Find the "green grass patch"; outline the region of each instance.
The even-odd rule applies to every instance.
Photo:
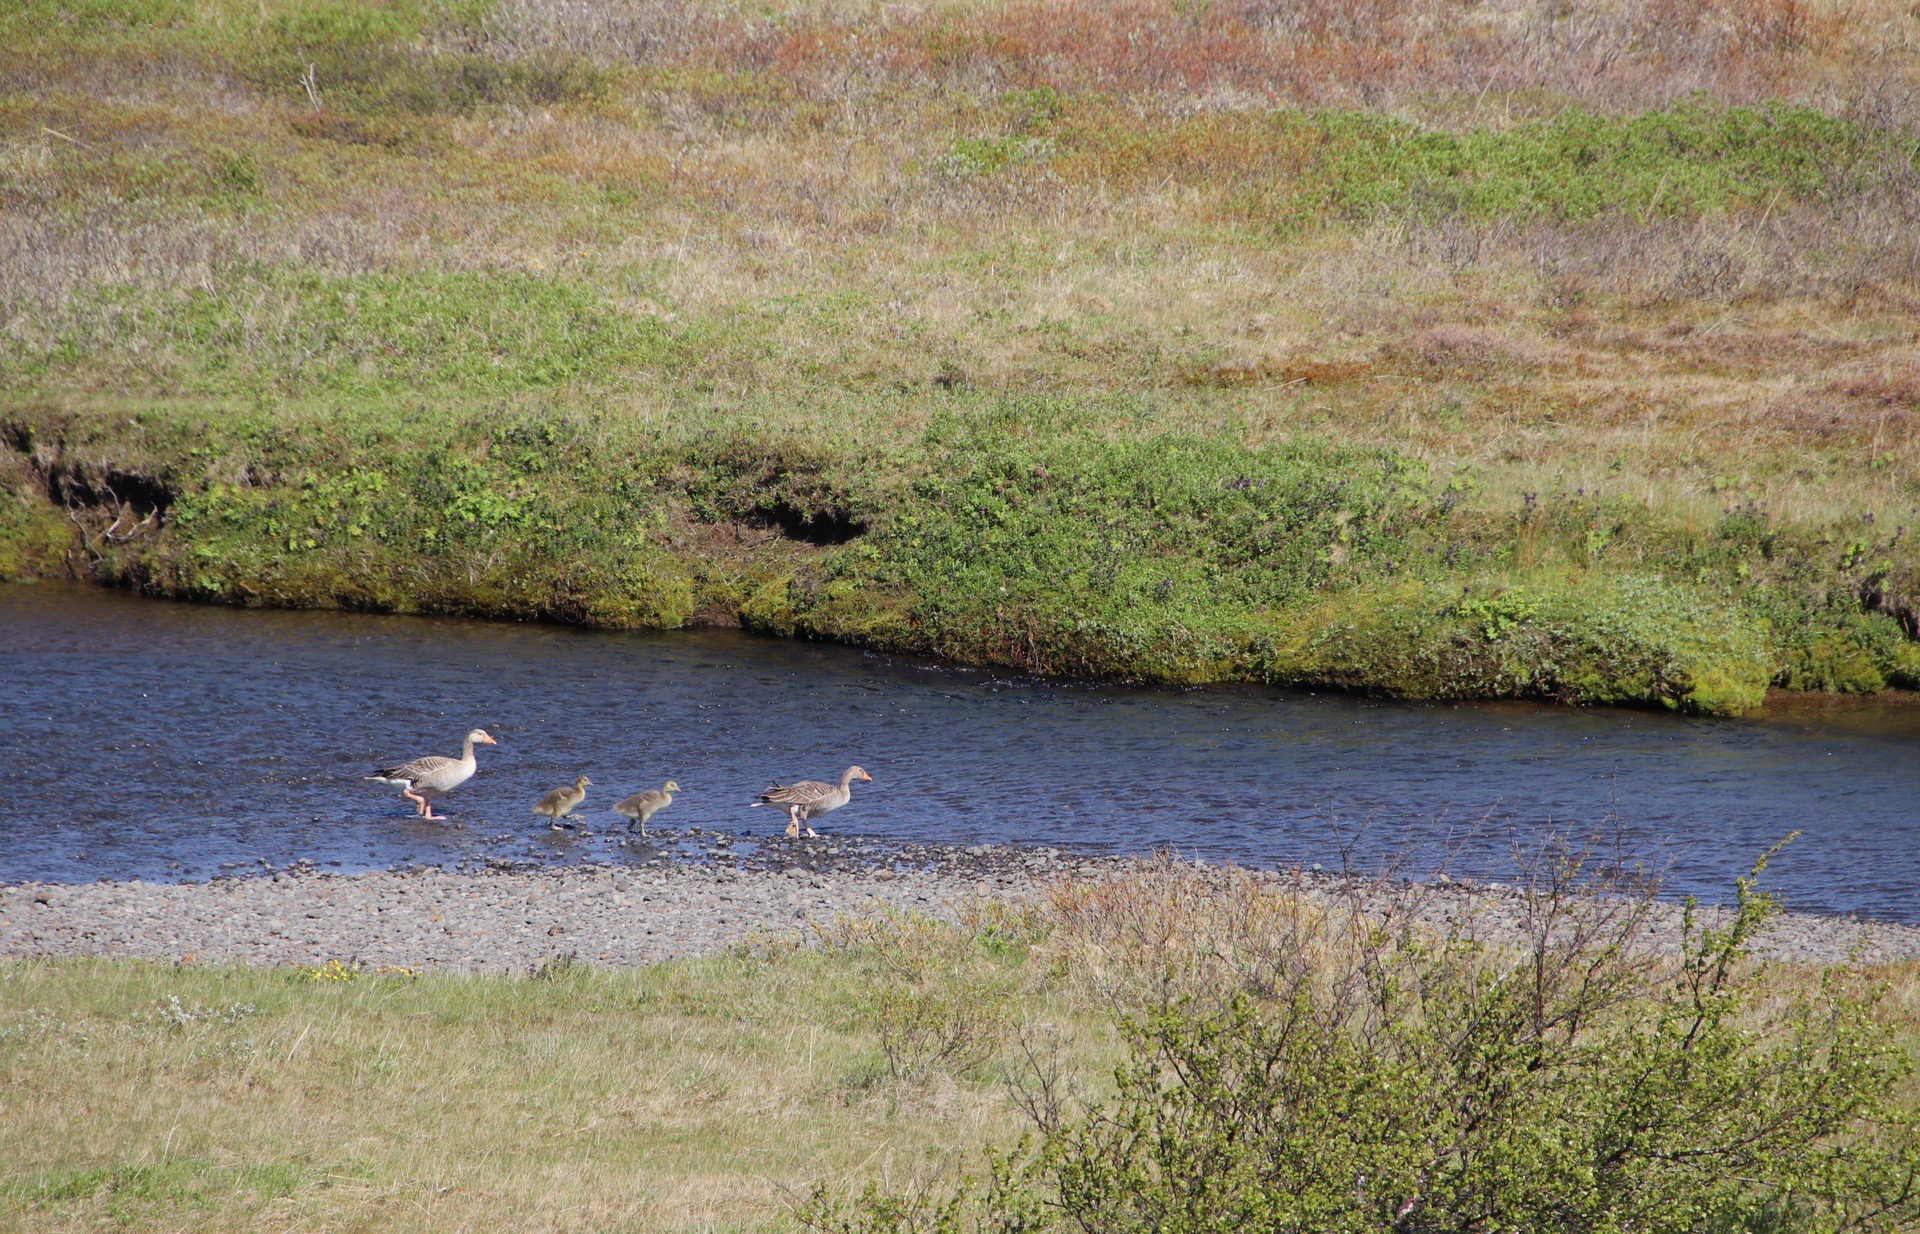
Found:
[[[1479,219],[1586,221],[1613,214],[1684,217],[1765,206],[1770,199],[1815,197],[1852,172],[1870,148],[1870,138],[1848,122],[1804,107],[1720,108],[1697,104],[1629,116],[1605,116],[1570,107],[1549,121],[1448,134],[1365,113],[1329,114],[1291,122],[1307,126],[1314,154],[1300,185],[1280,187],[1275,206],[1283,213],[1325,214],[1349,218],[1413,208],[1433,216],[1457,214]]]
[[[1200,188],[1225,181],[1241,215],[1288,232],[1386,217],[1579,224],[1617,216],[1640,222],[1747,211],[1850,192],[1888,173],[1879,156],[1903,157],[1899,139],[1811,108],[1778,104],[1733,108],[1702,99],[1639,114],[1609,115],[1569,105],[1548,118],[1453,131],[1364,110],[1210,114],[1155,124],[1133,122],[1102,99],[1077,99],[1058,111],[1016,107],[1005,135],[956,140],[946,163],[982,174],[1059,152],[1062,171],[1138,184],[1170,176]]]
[[[906,1170],[942,1165],[1016,1124],[993,1067],[1019,1022],[1043,1017],[1097,1065],[1112,1041],[1095,1013],[1048,987],[1045,965],[1027,963],[1025,935],[991,937],[904,917],[888,928],[854,931],[825,954],[784,949],[614,972],[561,961],[513,978],[339,970],[347,979],[317,980],[302,970],[228,970],[101,962],[0,964],[0,1228],[36,1228],[50,1222],[141,1229],[243,1230],[297,1218],[366,1229],[440,1229],[453,1224],[662,1231],[791,1229],[783,1214],[824,1171],[855,1170],[879,1151]]]
[[[154,1212],[198,1212],[231,1207],[263,1208],[273,1201],[294,1196],[309,1178],[310,1171],[291,1161],[248,1166],[223,1166],[210,1161],[176,1160],[162,1164],[96,1167],[13,1178],[0,1184],[0,1191],[10,1203],[32,1211],[58,1211],[83,1205],[100,1210],[116,1223],[136,1224]]]
[[[508,393],[603,381],[635,369],[671,370],[684,361],[686,345],[660,321],[624,312],[588,290],[548,277],[518,274],[369,274],[339,277],[269,268],[237,272],[215,290],[190,289],[167,301],[154,288],[104,288],[52,338],[29,340],[0,351],[0,372],[27,382],[73,368],[131,372],[137,379],[206,394],[261,393],[296,395],[320,391],[366,396],[402,389]]]

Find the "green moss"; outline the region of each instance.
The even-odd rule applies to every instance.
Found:
[[[125,421],[49,413],[11,435],[44,456],[94,460],[74,474],[99,485],[114,467],[172,486],[163,532],[105,548],[96,576],[155,593],[243,604],[453,612],[635,629],[732,620],[767,633],[942,655],[1039,672],[1176,683],[1252,680],[1430,698],[1531,697],[1731,714],[1758,705],[1768,685],[1867,692],[1915,680],[1916,647],[1881,605],[1911,573],[1856,536],[1841,547],[1862,581],[1835,572],[1830,531],[1812,535],[1734,515],[1710,538],[1664,527],[1640,508],[1582,497],[1527,502],[1511,514],[1460,509],[1457,479],[1438,485],[1406,457],[1303,437],[1258,449],[1189,434],[1116,432],[1109,407],[1082,400],[963,399],[899,449],[876,449],[746,426],[683,435],[533,401],[448,408],[376,402],[199,419],[194,404]],[[20,499],[0,521],[0,561],[52,560],[73,526],[40,499],[25,454],[8,451]]]
[[[1398,569],[1427,510],[1420,470],[1393,453],[1346,449],[1313,439],[1252,451],[1218,440],[1168,435],[1115,439],[1098,432],[1097,418],[1071,404],[1011,403],[976,418],[937,422],[928,433],[930,456],[907,507],[874,537],[875,560],[841,559],[840,569],[912,592],[916,620],[936,647],[960,647],[981,629],[1017,663],[1043,671],[1131,672],[1171,681],[1216,677],[1236,635],[1227,616],[1295,604],[1317,591]]]
[[[1916,645],[1904,637],[1895,622],[1883,615],[1845,611],[1828,615],[1825,621],[1804,620],[1783,643],[1776,679],[1788,689],[1870,694],[1912,680]]]
[[[0,582],[14,582],[64,574],[67,567],[67,555],[74,547],[75,530],[73,525],[42,499],[30,494],[15,494],[0,486]]]
[[[1545,697],[1580,703],[1652,705],[1735,715],[1763,701],[1771,664],[1762,634],[1734,614],[1657,578],[1573,572],[1454,585],[1412,580],[1342,593],[1273,627],[1256,645],[1258,676],[1277,683],[1330,686],[1415,697]]]
[[[1766,637],[1749,615],[1659,576],[1569,568],[1503,579],[1461,578],[1418,551],[1446,533],[1442,509],[1420,471],[1400,458],[1305,441],[1259,451],[1183,436],[1111,441],[1057,409],[1005,406],[974,421],[944,421],[929,432],[923,478],[867,542],[762,590],[747,607],[748,620],[761,629],[1001,663],[1040,672],[1132,677],[1175,684],[1246,678],[1423,697],[1544,697],[1734,713],[1759,704],[1773,670]]]

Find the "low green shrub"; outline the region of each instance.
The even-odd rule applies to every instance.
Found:
[[[1884,991],[1837,970],[1814,988],[1777,988],[1771,973],[1745,960],[1746,947],[1777,909],[1747,878],[1724,925],[1704,927],[1689,912],[1684,953],[1664,960],[1635,945],[1641,917],[1628,901],[1562,880],[1528,899],[1521,947],[1486,945],[1467,927],[1439,936],[1360,910],[1295,917],[1241,953],[1243,982],[1223,997],[1181,994],[1129,1022],[1130,1060],[1116,1072],[1116,1094],[1077,1112],[1040,1111],[1030,1142],[991,1160],[987,1178],[940,1195],[873,1188],[851,1203],[818,1192],[801,1217],[814,1228],[850,1234],[1068,1230],[1172,1234],[1364,1231],[1892,1231],[1920,1223],[1920,1135],[1904,1085],[1913,1065],[1877,1009]]]

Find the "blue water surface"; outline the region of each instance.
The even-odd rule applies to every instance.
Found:
[[[1760,851],[1794,830],[1803,834],[1776,862],[1769,881],[1796,908],[1920,922],[1920,706],[1910,700],[1795,702],[1740,720],[1538,705],[1411,704],[1255,688],[1172,691],[1056,682],[724,631],[615,634],[478,621],[222,609],[146,601],[92,587],[0,585],[0,880],[185,879],[306,859],[349,870],[494,858],[551,862],[624,859],[604,837],[625,824],[607,809],[622,796],[674,777],[686,790],[660,824],[763,833],[782,820],[746,804],[772,778],[830,778],[857,762],[875,776],[822,830],[945,842],[1018,842],[1136,853],[1169,846],[1184,855],[1266,866],[1354,861],[1500,878],[1548,835],[1600,835],[1666,875],[1669,891],[1719,898]],[[443,801],[451,823],[419,822],[394,790],[361,779],[375,763],[456,750],[474,724],[498,736],[474,780]],[[584,832],[557,835],[529,811],[535,798],[583,772],[592,777]]]

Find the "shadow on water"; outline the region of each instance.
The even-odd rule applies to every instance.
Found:
[[[716,631],[616,634],[461,620],[227,610],[142,601],[89,587],[0,586],[0,879],[187,878],[306,859],[346,871],[411,863],[630,861],[657,850],[614,845],[614,800],[674,777],[686,791],[657,824],[764,834],[783,820],[745,805],[771,778],[832,777],[856,761],[876,776],[826,828],[904,840],[1034,843],[1133,853],[1167,845],[1186,855],[1260,865],[1337,864],[1344,845],[1370,864],[1398,855],[1492,878],[1511,874],[1513,846],[1606,826],[1668,873],[1669,887],[1717,899],[1759,851],[1794,829],[1802,831],[1769,880],[1795,907],[1920,922],[1920,707],[1911,700],[1788,700],[1744,721],[1540,706],[1403,704],[1250,688],[1174,691],[1039,681],[921,660]],[[475,723],[497,735],[474,780],[444,801],[452,823],[419,822],[394,791],[360,778],[378,761],[454,751]],[[593,778],[582,832],[555,834],[529,811],[535,798],[584,772]]]

